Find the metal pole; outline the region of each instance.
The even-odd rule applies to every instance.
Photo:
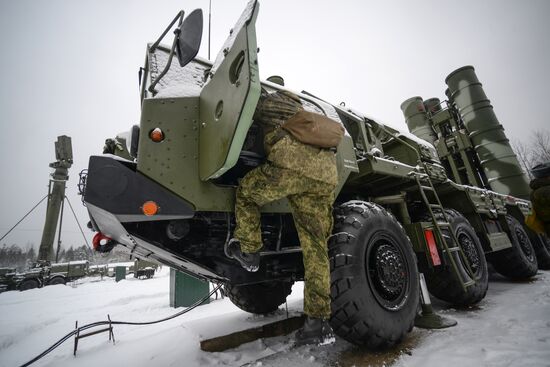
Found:
[[[210,52],[211,34],[211,0],[209,0],[209,22],[208,39],[208,58],[210,61],[211,56]]]
[[[65,203],[64,199],[61,203],[61,208],[59,222],[58,237],[58,241],[55,259],[56,264],[58,262],[59,252],[60,252],[61,240],[62,225],[64,208],[64,201]]]
[[[49,195],[48,205],[42,238],[38,256],[38,260],[51,260],[53,256],[53,245],[55,238],[55,234],[59,217],[62,202],[65,195],[65,181],[55,181],[53,183],[51,192]],[[67,175],[67,169],[62,169],[63,173]]]
[[[69,178],[68,171],[73,162],[72,155],[72,146],[70,137],[66,136],[59,136],[55,144],[56,156],[56,161],[48,165],[56,170],[51,175],[52,177],[49,182],[50,186],[48,197],[48,204],[44,226],[38,256],[38,260],[51,260],[54,256],[54,248],[55,234],[58,224],[60,210],[65,198],[66,183]]]

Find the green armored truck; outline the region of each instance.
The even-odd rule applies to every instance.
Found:
[[[267,158],[263,148],[263,133],[253,117],[260,95],[285,90],[281,84],[261,80],[255,26],[260,3],[251,1],[232,30],[220,53],[213,63],[196,56],[202,33],[202,13],[198,9],[185,17],[182,11],[157,42],[147,45],[146,60],[141,77],[141,120],[139,125],[106,146],[105,154],[90,157],[87,173],[82,175],[80,186],[95,234],[94,247],[124,246],[135,256],[164,264],[197,277],[224,284],[228,297],[244,311],[261,314],[272,312],[285,302],[293,283],[304,278],[301,249],[288,202],[281,200],[262,207],[261,227],[264,247],[258,272],[250,273],[224,254],[224,245],[231,237],[235,227],[234,200],[239,179]],[[331,275],[331,324],[337,334],[350,342],[370,348],[382,348],[396,344],[412,329],[419,303],[419,267],[425,275],[431,292],[443,300],[461,305],[475,304],[485,297],[488,283],[486,254],[493,256],[498,271],[513,278],[528,278],[537,272],[537,263],[521,222],[530,209],[529,201],[511,195],[452,181],[433,144],[409,133],[399,131],[354,110],[331,104],[305,91],[297,94],[305,110],[325,115],[344,126],[346,132],[335,153],[339,178],[334,205],[334,230],[328,241]],[[176,37],[170,47],[159,43],[177,21]]]
[[[50,265],[47,284],[49,285],[58,284],[65,284],[70,281],[71,281],[87,276],[89,267],[89,262],[86,260],[80,260],[78,261],[72,261],[64,263],[54,263]]]
[[[40,287],[47,285],[49,270],[47,262],[38,262],[33,264],[30,268],[23,272],[17,272],[15,268],[4,268],[0,269],[0,291],[18,290],[23,291]]]
[[[40,288],[49,285],[65,284],[88,275],[89,262],[86,260],[81,261],[74,261],[63,263],[51,263],[48,261],[39,261],[35,263],[27,270],[21,273],[5,274],[14,286],[10,286],[7,290],[16,289],[22,291],[36,288]],[[2,283],[2,278],[0,278],[0,283]]]

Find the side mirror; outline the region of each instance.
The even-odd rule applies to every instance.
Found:
[[[190,61],[194,59],[198,52],[200,47],[202,37],[203,25],[203,15],[201,9],[196,9],[190,13],[178,27],[175,32],[177,37],[176,50],[178,60],[181,67],[187,65]]]

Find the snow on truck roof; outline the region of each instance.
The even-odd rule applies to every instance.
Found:
[[[79,260],[75,261],[72,261],[60,263],[53,263],[50,265],[54,266],[58,266],[75,265],[80,265],[87,264],[90,262],[87,260]]]

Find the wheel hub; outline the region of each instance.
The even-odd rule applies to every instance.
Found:
[[[403,262],[396,250],[391,245],[384,244],[377,248],[375,255],[377,278],[379,280],[379,284],[385,293],[391,297],[398,295],[403,288],[404,284]]]
[[[383,234],[378,236],[373,242],[367,254],[367,277],[374,295],[381,306],[391,311],[400,309],[407,299],[408,283],[408,268],[403,255],[398,246],[394,244],[390,236]]]
[[[476,250],[476,246],[470,237],[463,233],[458,235],[458,242],[466,257],[474,274],[477,274],[480,268],[480,259],[479,255]]]
[[[533,250],[532,248],[525,232],[519,229],[516,229],[515,231],[520,247],[521,251],[531,260],[535,259],[534,258]]]

